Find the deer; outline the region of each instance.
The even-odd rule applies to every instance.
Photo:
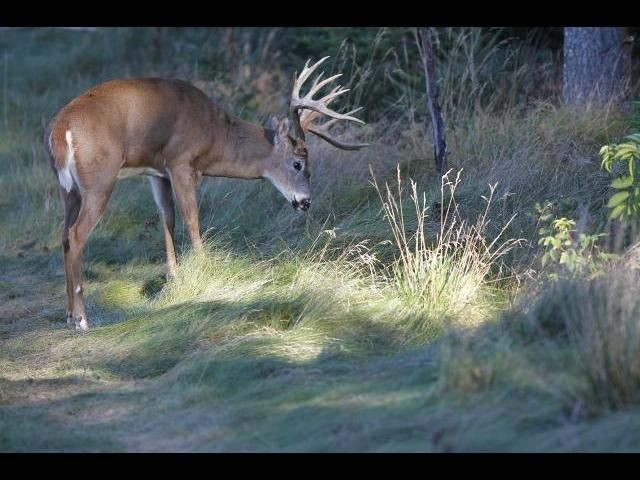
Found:
[[[89,328],[83,292],[82,273],[83,249],[91,233],[101,218],[118,179],[133,175],[143,175],[148,178],[165,237],[167,278],[175,278],[177,265],[174,238],[175,214],[173,195],[177,201],[193,250],[202,252],[203,245],[200,233],[197,191],[203,176],[268,180],[297,211],[306,212],[311,205],[309,158],[305,134],[311,133],[339,149],[356,150],[371,145],[367,143],[347,143],[333,136],[328,129],[338,121],[347,121],[364,124],[362,120],[353,116],[361,107],[341,114],[328,106],[332,101],[350,90],[334,83],[342,74],[337,74],[323,79],[324,71],[318,74],[305,95],[300,94],[303,85],[328,56],[311,65],[308,59],[299,75],[295,74],[288,115],[278,121],[273,115],[264,127],[235,116],[219,106],[199,88],[184,80],[151,77],[113,79],[97,85],[73,99],[56,113],[45,129],[44,142],[61,193],[64,209],[62,244],[66,282],[67,305],[66,314],[67,325],[84,332]],[[334,87],[321,98],[313,98],[326,86]],[[329,117],[324,123],[317,122],[321,117]]]

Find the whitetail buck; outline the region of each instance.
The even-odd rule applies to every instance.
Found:
[[[311,206],[308,159],[305,136],[308,131],[341,149],[354,150],[368,145],[341,142],[328,134],[328,127],[339,119],[363,123],[351,115],[359,109],[341,115],[327,107],[335,98],[349,90],[338,86],[322,98],[312,99],[318,91],[338,78],[340,74],[321,80],[323,73],[317,76],[307,94],[300,98],[300,87],[328,56],[309,67],[309,60],[300,75],[295,80],[290,103],[290,117],[278,122],[272,119],[267,129],[239,119],[220,108],[200,90],[185,81],[153,78],[112,80],[96,86],[74,99],[57,113],[47,128],[45,141],[64,201],[65,215],[62,241],[66,278],[67,302],[67,322],[82,330],[88,329],[81,276],[83,248],[91,232],[103,214],[117,179],[132,174],[147,174],[163,225],[169,276],[175,276],[174,213],[172,190],[177,200],[194,249],[201,249],[196,189],[203,175],[251,179],[267,178],[297,210],[305,211]],[[313,124],[322,114],[332,119],[321,125]]]

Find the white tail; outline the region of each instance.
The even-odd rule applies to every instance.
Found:
[[[168,274],[174,277],[176,266],[174,239],[175,217],[172,192],[176,197],[194,248],[201,249],[196,189],[203,175],[251,179],[267,178],[297,210],[307,211],[311,204],[307,150],[305,132],[314,133],[340,149],[358,149],[368,144],[344,144],[327,134],[327,126],[337,120],[361,120],[329,110],[327,105],[346,90],[339,87],[318,101],[311,98],[322,87],[334,80],[336,76],[318,83],[322,74],[317,78],[308,94],[301,100],[299,96],[300,86],[326,57],[309,68],[307,63],[293,89],[290,116],[265,128],[244,121],[222,110],[200,90],[185,81],[153,78],[111,80],[96,86],[74,99],[59,111],[48,126],[45,141],[64,201],[65,215],[62,241],[67,285],[67,321],[78,329],[88,329],[81,277],[83,248],[91,232],[103,214],[117,179],[130,174],[144,174],[148,176],[162,220],[166,244]],[[321,114],[335,119],[320,127],[311,124]]]

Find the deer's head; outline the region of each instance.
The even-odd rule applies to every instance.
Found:
[[[272,118],[267,128],[272,138],[271,142],[274,147],[270,167],[263,176],[268,179],[297,210],[307,211],[311,204],[310,177],[307,148],[305,134],[309,132],[318,136],[335,147],[346,150],[356,150],[370,145],[365,143],[345,143],[329,135],[329,128],[339,120],[354,121],[363,125],[363,121],[350,115],[362,109],[358,108],[343,115],[328,108],[328,106],[335,98],[349,90],[338,85],[322,98],[313,100],[314,95],[321,89],[337,79],[341,73],[322,80],[323,73],[318,74],[306,95],[300,98],[300,89],[309,77],[328,57],[324,57],[309,68],[309,60],[300,75],[294,78],[294,85],[291,97],[289,118],[278,121]],[[315,120],[325,115],[331,119],[320,125],[316,125]]]

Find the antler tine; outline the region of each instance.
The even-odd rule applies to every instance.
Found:
[[[338,122],[340,119],[336,118],[332,118],[332,119],[324,123],[322,126],[323,130],[328,128],[332,125]],[[363,109],[363,107],[359,107],[355,109],[350,111],[345,114],[349,116]],[[315,115],[319,116],[321,115],[315,112],[314,113]],[[360,122],[363,123],[365,122]]]
[[[301,126],[303,130],[307,130],[309,126],[311,126],[316,119],[322,116],[322,114],[318,112],[311,110],[303,110],[300,115],[300,120]]]
[[[341,114],[329,109],[324,105],[318,102],[313,101],[315,102],[304,105],[304,108],[318,112],[318,113],[326,115],[334,119],[339,120],[344,120],[353,121],[362,124],[366,123],[360,119],[351,116],[346,114]]]
[[[308,98],[311,99],[316,92],[329,83],[343,75],[340,73],[328,78],[323,81],[319,83],[318,82],[324,74],[322,71],[315,80],[311,88],[307,94],[304,98]]]
[[[318,136],[329,143],[338,148],[345,150],[358,150],[369,146],[372,144],[366,143],[346,143],[334,138],[327,133],[322,130],[311,127],[308,130],[308,131]]]
[[[329,58],[329,56],[325,56],[309,68],[310,59],[308,59],[299,77],[295,77],[294,81],[294,85],[292,93],[292,105],[295,100],[299,100],[299,95],[301,86],[305,83],[309,76],[316,70],[319,65]]]
[[[361,107],[344,114],[331,110],[328,105],[339,96],[351,90],[340,85],[335,86],[328,94],[318,99],[313,99],[314,95],[323,88],[340,77],[340,73],[322,80],[324,72],[320,73],[314,80],[308,92],[300,99],[300,90],[303,84],[317,68],[320,64],[330,57],[325,57],[309,67],[310,60],[307,61],[299,77],[294,77],[294,85],[291,97],[291,114],[293,121],[293,127],[296,137],[303,139],[305,132],[311,132],[337,147],[346,150],[356,150],[370,145],[364,143],[352,144],[343,142],[332,137],[328,132],[328,127],[341,120],[351,121],[362,124],[366,123],[360,119],[351,115],[360,111]],[[329,116],[330,120],[321,125],[313,126],[313,122],[323,115]]]
[[[347,92],[350,90],[339,85],[333,88],[331,92],[325,96],[316,100],[311,97],[322,88],[342,75],[343,74],[337,74],[320,81],[324,73],[322,72],[314,81],[310,90],[304,97],[300,98],[300,90],[302,86],[309,77],[318,67],[323,62],[330,57],[326,56],[321,59],[310,67],[309,66],[310,59],[306,62],[302,72],[295,80],[291,98],[291,107],[292,111],[296,111],[306,109],[312,110],[335,119],[353,121],[360,123],[364,123],[362,120],[342,114],[336,112],[328,108],[328,104],[338,96]]]
[[[339,118],[334,118],[319,126],[315,127],[308,126],[307,130],[323,139],[334,146],[346,150],[356,150],[372,145],[368,143],[347,143],[336,139],[328,133],[328,128],[340,120]],[[308,116],[312,120],[321,115],[313,110]],[[345,115],[351,115],[363,109],[363,107],[359,107],[346,113]],[[306,116],[302,119],[310,124]]]
[[[323,115],[321,112],[316,111],[307,109],[303,111],[300,116],[300,120],[302,128],[308,130],[315,120]],[[332,119],[324,123],[320,127],[324,129],[328,129],[328,128],[336,123],[342,119],[338,118],[332,118]],[[363,107],[359,107],[346,113],[345,115],[350,116],[355,113],[363,109]]]
[[[301,123],[302,127],[306,129],[306,126],[310,125],[315,119],[323,115],[323,113],[307,108],[308,109],[301,109],[300,114]],[[322,101],[326,107],[338,96],[336,94],[330,98],[325,97],[322,99],[318,100],[318,102]],[[310,91],[305,97],[305,98],[309,97],[309,99],[316,90]],[[339,86],[333,89],[331,93],[333,93],[341,87]],[[317,78],[319,79],[322,74]],[[315,81],[314,86],[315,88]]]

